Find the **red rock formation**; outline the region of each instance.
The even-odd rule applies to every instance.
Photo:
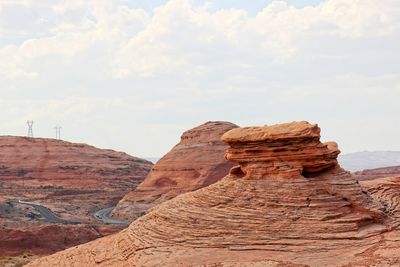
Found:
[[[149,213],[132,223],[129,228],[115,235],[100,239],[32,262],[29,266],[74,266],[78,264],[85,266],[396,266],[400,264],[400,232],[397,228],[398,222],[388,209],[365,192],[351,174],[340,168],[336,161],[338,150],[334,144],[320,144],[318,127],[304,122],[297,122],[269,127],[256,127],[235,129],[224,134],[223,139],[231,146],[226,153],[227,158],[238,163],[225,178],[205,188],[178,196],[153,208]]]
[[[112,213],[121,218],[131,219],[137,214],[142,212],[155,205],[183,193],[193,191],[211,184],[217,181],[226,175],[234,164],[226,161],[224,155],[227,145],[220,140],[222,134],[238,126],[228,122],[208,122],[183,133],[181,140],[173,149],[157,162],[143,182],[133,191],[127,194],[118,204]]]
[[[31,184],[56,184],[60,186],[76,188],[84,186],[86,189],[91,188],[108,188],[108,186],[122,186],[133,185],[139,181],[143,180],[143,176],[147,174],[152,165],[150,162],[118,152],[112,150],[100,149],[84,144],[77,144],[59,140],[39,138],[13,137],[4,136],[0,138],[0,176],[3,181],[9,179],[13,181],[29,180]]]
[[[378,178],[389,177],[399,176],[400,174],[400,166],[394,166],[392,167],[385,167],[374,169],[369,169],[355,172],[354,174],[358,180],[369,180]]]
[[[55,252],[54,248],[63,249],[68,246],[83,243],[100,236],[98,232],[93,232],[92,227],[65,225],[55,226],[47,224],[43,218],[31,208],[17,204],[11,205],[5,201],[12,199],[17,200],[23,199],[41,204],[49,208],[61,218],[67,220],[80,221],[87,224],[96,224],[100,223],[91,215],[94,211],[115,205],[123,196],[141,182],[152,167],[152,163],[123,153],[110,150],[100,149],[84,144],[77,144],[51,139],[2,136],[0,140],[0,254],[8,244],[21,244],[15,247],[8,247],[7,250],[22,253],[25,249],[21,242],[25,242],[31,245],[30,250],[44,252],[47,245],[48,247],[47,253]],[[44,237],[44,229],[52,229],[45,238],[53,238],[53,242],[42,243],[34,241]],[[65,242],[61,236],[68,236],[72,241]],[[114,231],[121,228],[109,227]],[[18,241],[12,243],[8,242],[13,239]],[[78,229],[72,236],[73,229]],[[51,237],[57,231],[57,236]]]
[[[363,188],[367,190],[373,197],[375,199],[384,205],[391,215],[399,219],[400,221],[400,176],[395,177],[375,178],[376,179],[362,181],[360,182]]]
[[[223,140],[231,146],[227,152],[227,159],[239,163],[241,170],[250,177],[254,178],[258,176],[262,179],[267,175],[274,176],[294,178],[299,177],[304,173],[313,173],[337,166],[337,156],[340,152],[337,147],[336,143],[332,142],[325,144],[320,143],[320,130],[317,125],[311,125],[305,122],[297,122],[289,124],[259,127],[249,127],[233,129],[227,134],[223,135]]]

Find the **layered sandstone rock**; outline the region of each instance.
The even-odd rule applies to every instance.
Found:
[[[49,253],[88,241],[103,235],[92,229],[91,224],[100,224],[93,216],[94,211],[113,206],[128,192],[135,188],[144,178],[152,167],[152,163],[139,158],[133,157],[121,152],[97,148],[84,144],[78,144],[52,139],[3,136],[0,139],[0,256],[9,252],[20,253],[27,251]],[[53,238],[53,242],[39,242],[44,236],[42,229],[51,229],[55,227],[31,207],[19,204],[16,200],[27,200],[47,207],[63,220],[80,221],[85,226],[59,225],[56,231],[49,231],[49,239]],[[109,227],[113,232],[122,228]],[[63,236],[69,236],[66,240]],[[52,237],[55,232],[58,234]]]
[[[217,181],[226,175],[234,164],[225,160],[224,155],[227,145],[220,141],[222,134],[238,126],[228,122],[213,121],[215,122],[208,122],[185,132],[181,135],[181,140],[174,148],[158,161],[144,181],[133,191],[127,194],[118,204],[112,213],[121,218],[130,219],[157,204],[183,193],[193,191],[211,184]]]
[[[325,144],[320,143],[320,130],[317,125],[311,125],[305,122],[296,122],[288,124],[280,124],[272,126],[236,128],[223,136],[223,140],[230,145],[226,155],[227,159],[236,162],[240,163],[240,169],[250,177],[254,178],[258,176],[263,179],[266,175],[293,178],[300,176],[304,173],[310,174],[319,172],[333,167],[337,165],[337,156],[340,152],[337,147],[336,143],[332,142]]]
[[[335,160],[339,150],[334,143],[325,144],[319,143],[319,127],[305,122],[296,122],[282,125],[234,129],[222,137],[230,146],[225,157],[239,164],[223,179],[205,188],[178,196],[153,208],[148,214],[140,218],[120,233],[85,244],[35,261],[27,266],[203,266],[391,266],[400,264],[400,236],[397,219],[386,206],[375,200],[362,188],[351,174],[340,168]]]
[[[89,188],[97,188],[122,187],[132,185],[142,180],[152,166],[152,163],[142,159],[130,156],[122,152],[117,152],[112,150],[100,149],[84,144],[77,144],[59,140],[40,138],[35,138],[2,136],[0,139],[0,176],[2,181],[9,180],[13,182],[19,182],[22,184],[21,180],[26,180],[28,185],[54,185],[72,188],[80,187]]]
[[[395,166],[391,167],[386,167],[374,169],[369,169],[355,172],[354,174],[358,180],[370,180],[378,178],[391,177],[400,176],[400,166]]]
[[[393,177],[377,178],[370,180],[362,181],[360,182],[363,188],[367,190],[373,197],[375,199],[381,203],[385,206],[387,211],[393,216],[400,220],[400,176],[396,176],[398,177]]]

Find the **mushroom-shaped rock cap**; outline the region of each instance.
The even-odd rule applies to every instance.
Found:
[[[320,129],[317,124],[311,124],[305,121],[301,121],[299,122],[295,122],[279,124],[268,126],[248,127],[236,128],[231,130],[227,132],[222,136],[222,140],[227,143],[242,142],[249,142],[270,141],[285,140],[311,138],[320,138]]]
[[[231,146],[226,153],[226,158],[231,161],[238,162],[241,166],[241,170],[253,177],[265,177],[265,175],[275,175],[293,177],[300,175],[302,172],[313,173],[328,169],[337,165],[337,156],[340,152],[334,142],[324,144],[320,142],[320,129],[317,124],[311,124],[305,121],[300,121],[269,126],[236,128],[229,131],[222,136],[222,140]]]

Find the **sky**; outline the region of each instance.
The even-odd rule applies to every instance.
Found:
[[[343,153],[367,150],[400,150],[400,0],[336,0],[262,1],[146,0],[0,0],[0,135],[27,135],[26,120],[34,120],[34,136],[55,138],[55,125],[62,126],[61,137],[67,141],[87,143],[102,148],[109,148],[142,157],[158,157],[164,155],[178,142],[183,131],[212,120],[230,121],[241,126],[262,125],[302,120],[320,124],[323,141],[336,141]]]

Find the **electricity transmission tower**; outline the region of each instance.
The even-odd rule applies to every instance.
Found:
[[[60,140],[61,138],[61,131],[62,127],[61,126],[57,126],[53,128],[56,130],[56,139]]]
[[[33,137],[33,127],[34,121],[32,120],[28,120],[27,122],[28,128],[28,132],[27,136],[29,137]]]

